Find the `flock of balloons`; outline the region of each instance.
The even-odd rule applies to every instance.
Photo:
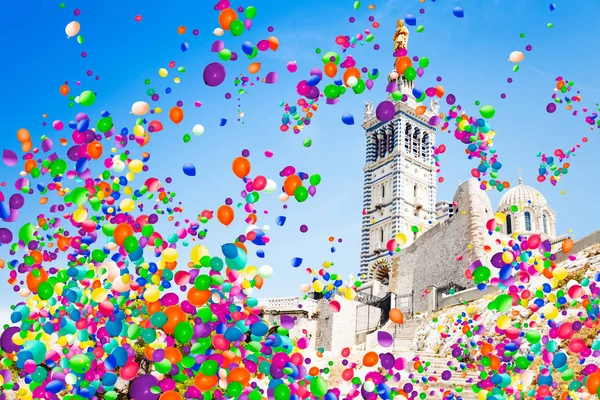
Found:
[[[33,138],[25,127],[17,131],[22,154],[6,148],[1,158],[7,168],[21,168],[8,201],[0,191],[0,243],[8,248],[9,258],[0,264],[8,270],[8,283],[24,300],[11,307],[11,324],[0,333],[2,399],[11,390],[21,399],[107,399],[166,400],[210,398],[297,400],[310,398],[383,400],[424,399],[432,394],[427,382],[448,379],[459,370],[479,368],[481,379],[472,386],[481,399],[498,400],[513,395],[568,399],[571,392],[594,394],[600,385],[600,372],[590,357],[597,357],[599,344],[582,341],[576,332],[598,327],[600,277],[560,285],[569,275],[563,267],[556,265],[548,242],[535,235],[512,239],[503,251],[493,255],[491,268],[475,262],[465,273],[482,290],[491,285],[501,289],[488,307],[502,314],[517,306],[526,307],[552,327],[546,336],[530,326],[520,326],[506,314],[499,317],[494,332],[487,332],[475,316],[461,319],[461,328],[468,340],[456,343],[453,355],[461,364],[425,378],[415,378],[427,370],[427,364],[373,351],[352,362],[350,349],[342,350],[342,378],[349,390],[333,387],[328,376],[334,363],[319,369],[306,354],[310,338],[288,336],[296,321],[286,314],[274,325],[262,320],[255,293],[273,273],[272,266],[253,267],[250,249],[255,245],[258,259],[270,238],[257,225],[260,200],[281,188],[280,199],[302,203],[315,196],[322,177],[287,166],[272,177],[253,174],[248,149],[232,161],[232,172],[243,188],[237,208],[229,197],[215,210],[202,210],[196,219],[188,219],[170,186],[172,179],[150,175],[151,155],[143,149],[153,135],[165,129],[160,108],[138,100],[130,108],[136,119],[132,133],[125,127],[118,129],[109,110],[95,118],[82,111],[66,124],[55,120],[55,130],[69,129],[71,137],[60,140],[65,152],[48,137]],[[379,74],[377,69],[358,68],[354,57],[327,51],[322,58],[323,65],[297,84],[297,107],[285,103],[281,129],[298,132],[309,123],[322,95],[330,105],[351,89],[357,95],[372,87]],[[426,98],[445,98],[449,111],[430,118],[430,125],[453,131],[456,139],[464,143],[467,155],[480,161],[470,173],[480,179],[482,189],[504,190],[509,184],[496,179],[501,166],[493,146],[494,132],[488,123],[495,113],[493,106],[481,106],[478,115],[467,115],[441,85],[411,92],[420,104]],[[309,271],[315,278],[299,290],[323,292],[333,313],[341,309],[333,294],[340,293],[352,301],[361,283],[328,271],[334,264],[326,261],[322,269]],[[256,7],[232,8],[229,0],[220,0],[215,6],[219,27],[212,33],[237,37],[250,29],[257,12]],[[197,241],[205,239],[214,218],[225,227],[243,221],[246,229],[213,251]],[[429,64],[428,57],[410,57],[400,50],[395,74],[417,84]],[[206,86],[220,86],[226,79],[227,69],[217,60],[204,67],[203,76]],[[242,51],[250,61],[262,51],[277,50],[278,40],[271,36],[257,43],[243,42]],[[372,39],[370,29],[350,37],[337,37],[335,43],[345,51]],[[33,220],[16,222],[27,198],[39,197],[40,208]],[[377,119],[389,122],[395,113],[394,102],[384,101],[377,106]],[[87,90],[72,99],[75,106],[88,107],[95,103],[97,93]],[[222,62],[237,59],[235,52],[226,51],[223,41],[216,41],[212,49]],[[185,119],[182,100],[169,110],[169,120],[176,125]],[[548,280],[535,294],[524,286],[534,276]],[[408,100],[393,81],[386,89],[395,101]],[[561,392],[551,372],[560,371],[570,390]],[[556,318],[570,308],[577,311],[577,320],[564,322]],[[526,393],[514,378],[536,380],[537,385]],[[401,232],[387,247],[391,253],[407,241]],[[384,331],[377,334],[381,346],[390,347],[394,339]],[[67,36],[78,36],[80,24],[72,21],[66,28]],[[586,366],[576,374],[567,362],[570,356]],[[444,398],[459,398],[462,387],[442,392]],[[389,319],[402,325],[403,313],[393,308]],[[183,173],[192,177],[196,172],[194,165],[184,165]],[[151,88],[146,93],[154,103],[161,97]],[[200,137],[205,128],[197,123],[191,133]],[[264,83],[276,83],[277,73],[268,73]],[[436,163],[446,149],[440,145],[435,150]],[[257,73],[261,66],[250,62],[249,74]],[[570,252],[573,241],[564,241],[563,252]],[[457,6],[452,13],[462,19],[465,12]],[[66,97],[71,89],[63,84],[59,92]],[[300,267],[303,259],[293,258],[291,267]],[[320,90],[324,76],[334,81]],[[158,74],[164,78],[170,71],[162,67]],[[278,216],[277,225],[284,225],[286,216]],[[371,370],[361,379],[362,367]],[[287,70],[295,72],[295,63],[290,63]],[[373,30],[380,25],[370,17]],[[401,382],[408,370],[410,379]]]

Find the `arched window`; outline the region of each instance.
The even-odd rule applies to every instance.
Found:
[[[528,231],[532,231],[531,218],[530,211],[529,213],[528,211],[524,213],[525,221],[525,230]]]
[[[507,234],[512,234],[512,220],[511,215],[507,215],[506,220]]]
[[[380,235],[381,243],[383,246],[384,238],[384,231],[382,227],[380,230]]]
[[[381,185],[381,195],[384,200],[385,197],[385,183]]]
[[[412,135],[412,128],[411,126],[407,124],[404,137],[405,152],[410,154],[410,150],[412,145],[412,139],[411,141]]]
[[[544,213],[543,218],[543,230],[545,234],[548,234],[547,223],[547,217]]]
[[[379,139],[377,135],[375,135],[375,159],[376,161],[379,157],[380,151],[380,143]]]
[[[420,151],[419,145],[420,147],[419,138],[420,131],[419,129],[415,129],[412,138],[412,153],[415,158],[419,158],[419,149]]]
[[[422,138],[421,153],[423,161],[428,161],[429,152],[430,148],[429,139],[429,134],[425,133]]]

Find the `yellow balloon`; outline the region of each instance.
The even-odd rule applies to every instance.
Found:
[[[395,236],[395,240],[398,244],[402,245],[406,244],[407,239],[405,234],[401,233],[397,233]]]
[[[136,159],[131,161],[130,162],[128,165],[129,170],[133,173],[136,174],[142,172],[144,164],[143,163],[141,160]]]
[[[553,277],[558,280],[562,280],[566,278],[568,273],[566,269],[562,266],[557,266],[553,271]]]
[[[346,299],[349,300],[354,300],[355,296],[356,298],[356,293],[354,289],[348,287],[344,294]]]
[[[320,293],[323,291],[324,287],[323,283],[321,281],[317,280],[315,281],[314,281],[312,286],[315,291],[315,292]]]
[[[143,126],[139,125],[135,125],[133,129],[135,136],[141,137],[143,136],[145,131]]]
[[[80,208],[82,209],[77,209],[73,214],[73,220],[78,223],[82,223],[83,222],[87,219],[88,213],[86,209]]]
[[[108,294],[107,290],[101,287],[96,289],[92,292],[91,299],[97,303],[103,302],[107,298]]]
[[[506,215],[500,212],[497,212],[495,215],[495,221],[499,224],[506,224]]]
[[[165,68],[160,68],[159,71],[159,75],[163,78],[167,77],[168,75],[168,70]]]
[[[201,245],[198,245],[191,249],[190,259],[194,264],[199,265],[200,263],[200,259],[205,256],[209,256],[209,252],[208,250],[205,246]]]
[[[165,262],[172,262],[177,261],[178,257],[178,253],[176,249],[170,248],[168,248],[162,251],[162,257]]]
[[[146,289],[144,293],[144,299],[149,302],[155,302],[159,299],[160,295],[160,291],[155,287],[151,286],[147,288]]]
[[[514,259],[514,258],[513,254],[509,251],[505,251],[502,255],[502,259],[505,264],[511,264]]]
[[[123,212],[132,212],[135,208],[135,203],[132,199],[128,198],[124,199],[120,202],[120,207]]]
[[[497,319],[497,323],[496,324],[499,329],[504,330],[505,330],[511,326],[511,318],[507,316],[501,316]]]
[[[559,310],[553,305],[551,304],[547,304],[543,309],[543,313],[546,319],[555,319],[558,315]]]
[[[181,78],[177,77],[175,78],[174,79],[174,83],[178,84],[180,83],[180,79]]]

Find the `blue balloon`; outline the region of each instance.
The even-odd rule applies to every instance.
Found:
[[[265,256],[265,255],[264,251],[259,249],[259,250],[256,251],[256,253],[257,257],[262,258],[266,257]]]
[[[566,354],[562,352],[558,352],[557,354],[556,352],[552,361],[553,366],[558,369],[565,365],[567,361],[567,356]]]
[[[312,75],[306,82],[307,85],[312,87],[317,86],[320,81],[321,81],[321,77],[317,75]]]
[[[453,13],[455,17],[459,18],[463,18],[464,16],[464,10],[460,7],[456,7],[453,9]]]
[[[226,125],[227,121],[227,119],[221,118],[219,123],[219,127],[220,125],[221,127]]]
[[[79,159],[76,164],[76,170],[78,173],[82,173],[83,172],[87,169],[88,165],[88,159],[84,157],[83,157]]]
[[[229,259],[233,259],[237,257],[239,252],[239,248],[234,244],[233,243],[229,243],[222,246],[222,251],[224,256]]]
[[[258,246],[263,246],[266,244],[262,239],[264,236],[265,235],[263,231],[259,229],[252,230],[256,235],[254,239],[253,238],[252,243]]]
[[[303,259],[301,258],[296,257],[292,259],[291,264],[292,266],[296,268],[300,266],[302,263]]]
[[[242,336],[243,334],[241,330],[236,326],[232,326],[225,331],[224,336],[225,339],[231,342],[239,340]]]
[[[102,378],[102,384],[105,386],[113,386],[117,381],[117,375],[111,372],[108,372],[104,374]]]
[[[54,394],[58,394],[60,392],[65,389],[65,385],[59,380],[54,380],[52,381],[51,381],[46,385],[45,390],[49,392]]]
[[[186,52],[189,48],[189,44],[187,42],[183,42],[181,45],[181,50],[182,52]]]
[[[286,217],[284,216],[278,216],[276,220],[276,222],[278,226],[282,226],[284,225],[286,221]]]
[[[556,5],[555,3],[551,3],[549,6],[550,11],[554,11],[556,9]]]
[[[190,176],[195,176],[196,174],[196,169],[194,165],[190,163],[185,163],[183,166],[183,171],[185,175]]]
[[[77,131],[81,133],[85,132],[88,129],[89,125],[89,120],[85,118],[79,121],[77,125]]]
[[[251,325],[250,330],[253,335],[260,336],[264,336],[268,331],[268,325],[261,321]]]
[[[242,44],[242,50],[244,54],[248,55],[252,55],[252,54],[254,50],[254,46],[251,42],[247,41]]]
[[[5,219],[9,218],[10,216],[10,210],[8,205],[1,201],[0,202],[0,218]]]
[[[415,16],[411,14],[407,14],[404,19],[406,24],[410,26],[416,26],[416,18]]]
[[[344,113],[341,118],[343,123],[347,125],[354,125],[354,117],[349,113]]]

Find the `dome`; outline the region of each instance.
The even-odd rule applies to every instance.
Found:
[[[516,186],[507,191],[502,197],[498,206],[498,211],[502,211],[508,209],[513,205],[520,207],[527,204],[528,204],[530,200],[532,205],[538,207],[543,207],[548,205],[548,204],[544,196],[537,190],[529,186],[523,184],[521,177],[519,180],[519,185]]]

